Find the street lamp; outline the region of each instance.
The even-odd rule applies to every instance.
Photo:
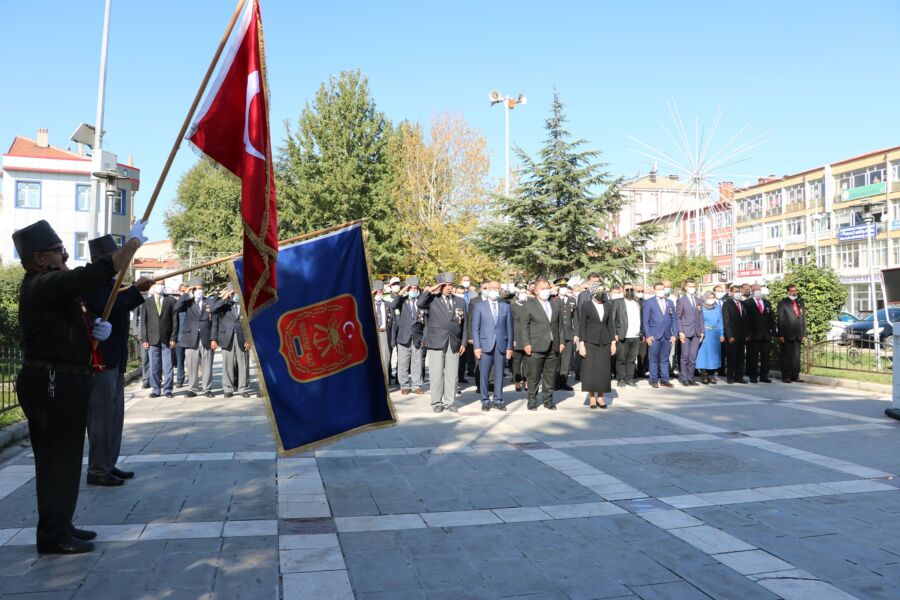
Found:
[[[189,245],[189,262],[188,266],[189,268],[193,266],[193,262],[194,246],[195,244],[199,245],[203,244],[201,240],[193,239],[187,239],[183,240]]]
[[[863,212],[863,220],[866,225],[866,235],[868,248],[869,282],[871,302],[873,313],[873,344],[875,348],[876,358],[876,369],[880,371],[881,365],[881,330],[878,317],[877,296],[875,284],[874,265],[873,237],[877,234],[876,215],[880,221],[881,211],[881,206],[876,203],[869,203],[862,206]]]
[[[489,91],[489,99],[491,106],[496,104],[503,103],[505,116],[505,195],[509,197],[510,191],[510,165],[509,154],[510,150],[509,133],[509,112],[519,104],[523,105],[527,104],[527,99],[524,94],[519,94],[515,99],[509,96],[505,96],[497,89]]]
[[[646,245],[650,238],[636,238],[635,243],[641,244],[642,266],[642,283],[645,294],[647,291],[647,274],[646,251]]]

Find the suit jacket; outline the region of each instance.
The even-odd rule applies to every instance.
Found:
[[[575,322],[577,318],[576,305],[576,298],[569,297],[565,299],[560,298],[558,301],[560,307],[563,333],[563,341],[567,343],[572,341],[578,326]]]
[[[521,351],[523,349],[524,345],[522,341],[524,337],[523,327],[525,314],[525,305],[532,300],[530,298],[521,304],[514,300],[510,304],[513,321],[514,341],[513,345],[515,350]]]
[[[642,323],[644,336],[651,337],[655,340],[664,339],[669,339],[675,335],[675,308],[673,302],[667,299],[665,301],[666,308],[664,312],[660,310],[659,301],[655,296],[643,302]]]
[[[384,327],[387,338],[388,346],[392,348],[395,344],[394,332],[395,334],[394,322],[395,314],[392,308],[392,302],[382,300],[384,306],[385,320],[383,324],[379,322],[381,318],[377,307],[377,303],[373,301],[373,310],[375,313],[376,325],[380,327]]]
[[[513,349],[514,332],[512,314],[509,304],[497,300],[497,320],[495,324],[491,308],[491,301],[480,302],[474,305],[472,321],[473,347],[489,353],[494,351],[495,347],[504,351]]]
[[[145,300],[136,287],[132,286],[118,294],[107,321],[112,325],[112,331],[109,337],[98,345],[106,369],[118,369],[124,372],[127,363],[128,351],[127,343],[129,332],[130,312]],[[106,286],[97,289],[85,295],[83,299],[88,309],[95,314],[102,315],[107,300],[115,282],[110,281]]]
[[[418,349],[421,345],[424,331],[424,311],[418,308],[416,300],[412,299],[407,296],[398,296],[392,303],[391,307],[392,311],[396,311],[397,316],[395,320],[397,334],[394,342],[406,346],[412,346]]]
[[[484,300],[480,294],[473,294],[467,304],[466,313],[467,318],[465,326],[466,332],[466,341],[472,340],[474,344],[472,326],[474,311],[476,306]]]
[[[807,336],[806,316],[805,305],[801,299],[797,299],[797,303],[799,312],[799,316],[795,315],[794,310],[793,303],[789,298],[785,298],[778,304],[778,317],[777,326],[778,336],[784,337],[786,341],[798,341]]]
[[[590,305],[585,305],[579,314],[580,322],[580,330],[582,334],[581,341],[589,342],[598,345],[605,345],[609,344],[614,340],[613,325],[616,316],[615,311],[609,303],[603,303],[603,318],[601,320],[597,307],[592,301]]]
[[[162,296],[161,312],[157,313],[155,296],[151,295],[140,305],[139,316],[140,327],[139,336],[141,342],[156,346],[161,344],[167,345],[171,342],[176,342],[178,337],[178,319],[176,319],[174,309],[176,302],[171,296]]]
[[[466,319],[465,300],[452,296],[448,296],[452,307],[448,310],[443,297],[423,290],[417,301],[418,308],[427,310],[425,317],[424,344],[427,349],[443,350],[449,348],[456,351],[465,343],[464,336]]]
[[[585,289],[575,297],[575,304],[574,329],[574,336],[580,338],[580,317],[579,313],[585,304],[590,304],[592,301],[590,291]]]
[[[722,306],[724,333],[723,334],[726,339],[734,338],[736,342],[745,342],[748,334],[748,312],[742,301],[733,299],[733,298],[724,302]],[[738,306],[740,303],[740,311]]]
[[[611,330],[614,336],[621,340],[626,339],[629,324],[627,306],[625,298],[617,298],[608,303],[612,307],[613,319],[610,324]],[[638,331],[638,338],[643,336],[641,320],[639,316]],[[638,314],[641,315],[642,305],[642,301],[639,299],[634,299],[638,306]]]
[[[232,344],[236,337],[238,344],[242,349],[246,341],[242,324],[243,316],[239,305],[219,298],[211,308],[212,318],[212,328],[211,337],[216,340],[219,346],[225,350],[232,350]]]
[[[677,334],[683,333],[688,337],[698,337],[704,334],[703,302],[696,296],[691,296],[684,294],[677,299],[676,306]]]
[[[747,333],[751,340],[759,341],[771,339],[775,330],[775,321],[774,312],[770,302],[762,297],[760,300],[763,306],[763,312],[760,313],[755,297],[742,301],[748,316]]]
[[[203,348],[209,349],[212,338],[212,316],[211,309],[218,301],[218,297],[210,295],[203,300],[202,312],[191,294],[183,294],[176,303],[174,309],[176,313],[184,313],[185,317],[183,324],[179,329],[178,336],[178,345],[190,349],[198,349],[201,344]]]
[[[523,306],[522,347],[530,345],[533,352],[557,352],[559,344],[563,343],[564,337],[559,303],[548,301],[551,311],[550,318],[548,318],[539,299],[528,300]]]

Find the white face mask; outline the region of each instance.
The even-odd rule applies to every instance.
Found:
[[[195,301],[199,301],[203,299],[204,295],[202,290],[195,290],[193,293],[193,297]]]
[[[669,296],[671,293],[671,288],[667,287],[664,290],[664,294],[665,296]]]
[[[690,287],[686,288],[686,293],[689,295],[694,295],[696,291],[696,288],[694,287]]]
[[[569,289],[567,288],[560,288],[559,291],[559,296],[564,298],[569,296],[570,294]]]
[[[755,290],[751,293],[753,293],[753,297],[756,299],[758,299],[762,297],[762,293],[761,290]]]
[[[705,301],[706,304],[712,306],[710,305],[714,305],[716,301],[716,299],[712,298],[707,298]]]
[[[468,289],[470,285],[470,281],[467,280],[463,280],[461,283],[462,286],[468,290]]]
[[[721,300],[724,297],[725,293],[720,291],[721,292],[715,292],[715,297],[717,300]]]
[[[528,298],[528,293],[526,292],[518,292],[517,297],[519,302],[525,302]]]
[[[488,293],[488,299],[496,301],[499,297],[499,291],[497,290],[489,290]]]
[[[658,298],[663,298],[666,294],[665,290],[655,290],[655,296]]]
[[[538,294],[539,298],[544,301],[548,300],[550,296],[550,290],[548,289],[542,289]]]
[[[383,294],[381,293],[379,293],[374,295],[374,300],[377,302],[379,302],[383,300]]]
[[[612,293],[611,295],[610,293],[610,298],[614,300],[623,298],[623,294],[619,293]]]
[[[397,293],[400,291],[400,286],[395,284],[391,286],[391,292],[396,294]]]
[[[795,294],[790,294],[789,293],[788,298],[792,300],[795,300],[799,297]]]
[[[164,286],[162,285],[154,285],[152,289],[152,293],[158,296],[162,295],[164,291]]]

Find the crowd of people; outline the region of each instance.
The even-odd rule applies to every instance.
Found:
[[[591,273],[585,282],[579,278],[542,279],[513,285],[485,279],[477,289],[468,275],[457,281],[452,273],[440,273],[432,286],[422,287],[417,276],[373,281],[372,291],[382,363],[390,385],[397,384],[401,395],[425,394],[426,363],[430,382],[431,405],[434,412],[456,411],[455,396],[472,375],[483,411],[506,410],[503,392],[504,373],[508,370],[516,391],[527,391],[527,408],[556,410],[555,390],[573,391],[569,377],[574,374],[592,409],[609,407],[603,395],[612,393],[612,380],[620,388],[638,386],[638,379],[645,377],[652,388],[672,388],[675,375],[682,386],[715,385],[722,376],[727,384],[769,383],[771,344],[781,344],[781,380],[786,383],[800,382],[800,347],[806,339],[806,309],[794,285],[774,307],[761,284],[719,285],[701,293],[694,279],[686,280],[681,290],[674,290],[670,281],[658,282],[648,289],[630,282],[606,287],[597,273]]]

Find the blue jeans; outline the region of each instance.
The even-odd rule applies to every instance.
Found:
[[[152,393],[159,394],[162,386],[163,393],[172,393],[173,387],[173,379],[172,356],[170,348],[165,344],[150,346],[148,351],[150,356],[150,374]]]

